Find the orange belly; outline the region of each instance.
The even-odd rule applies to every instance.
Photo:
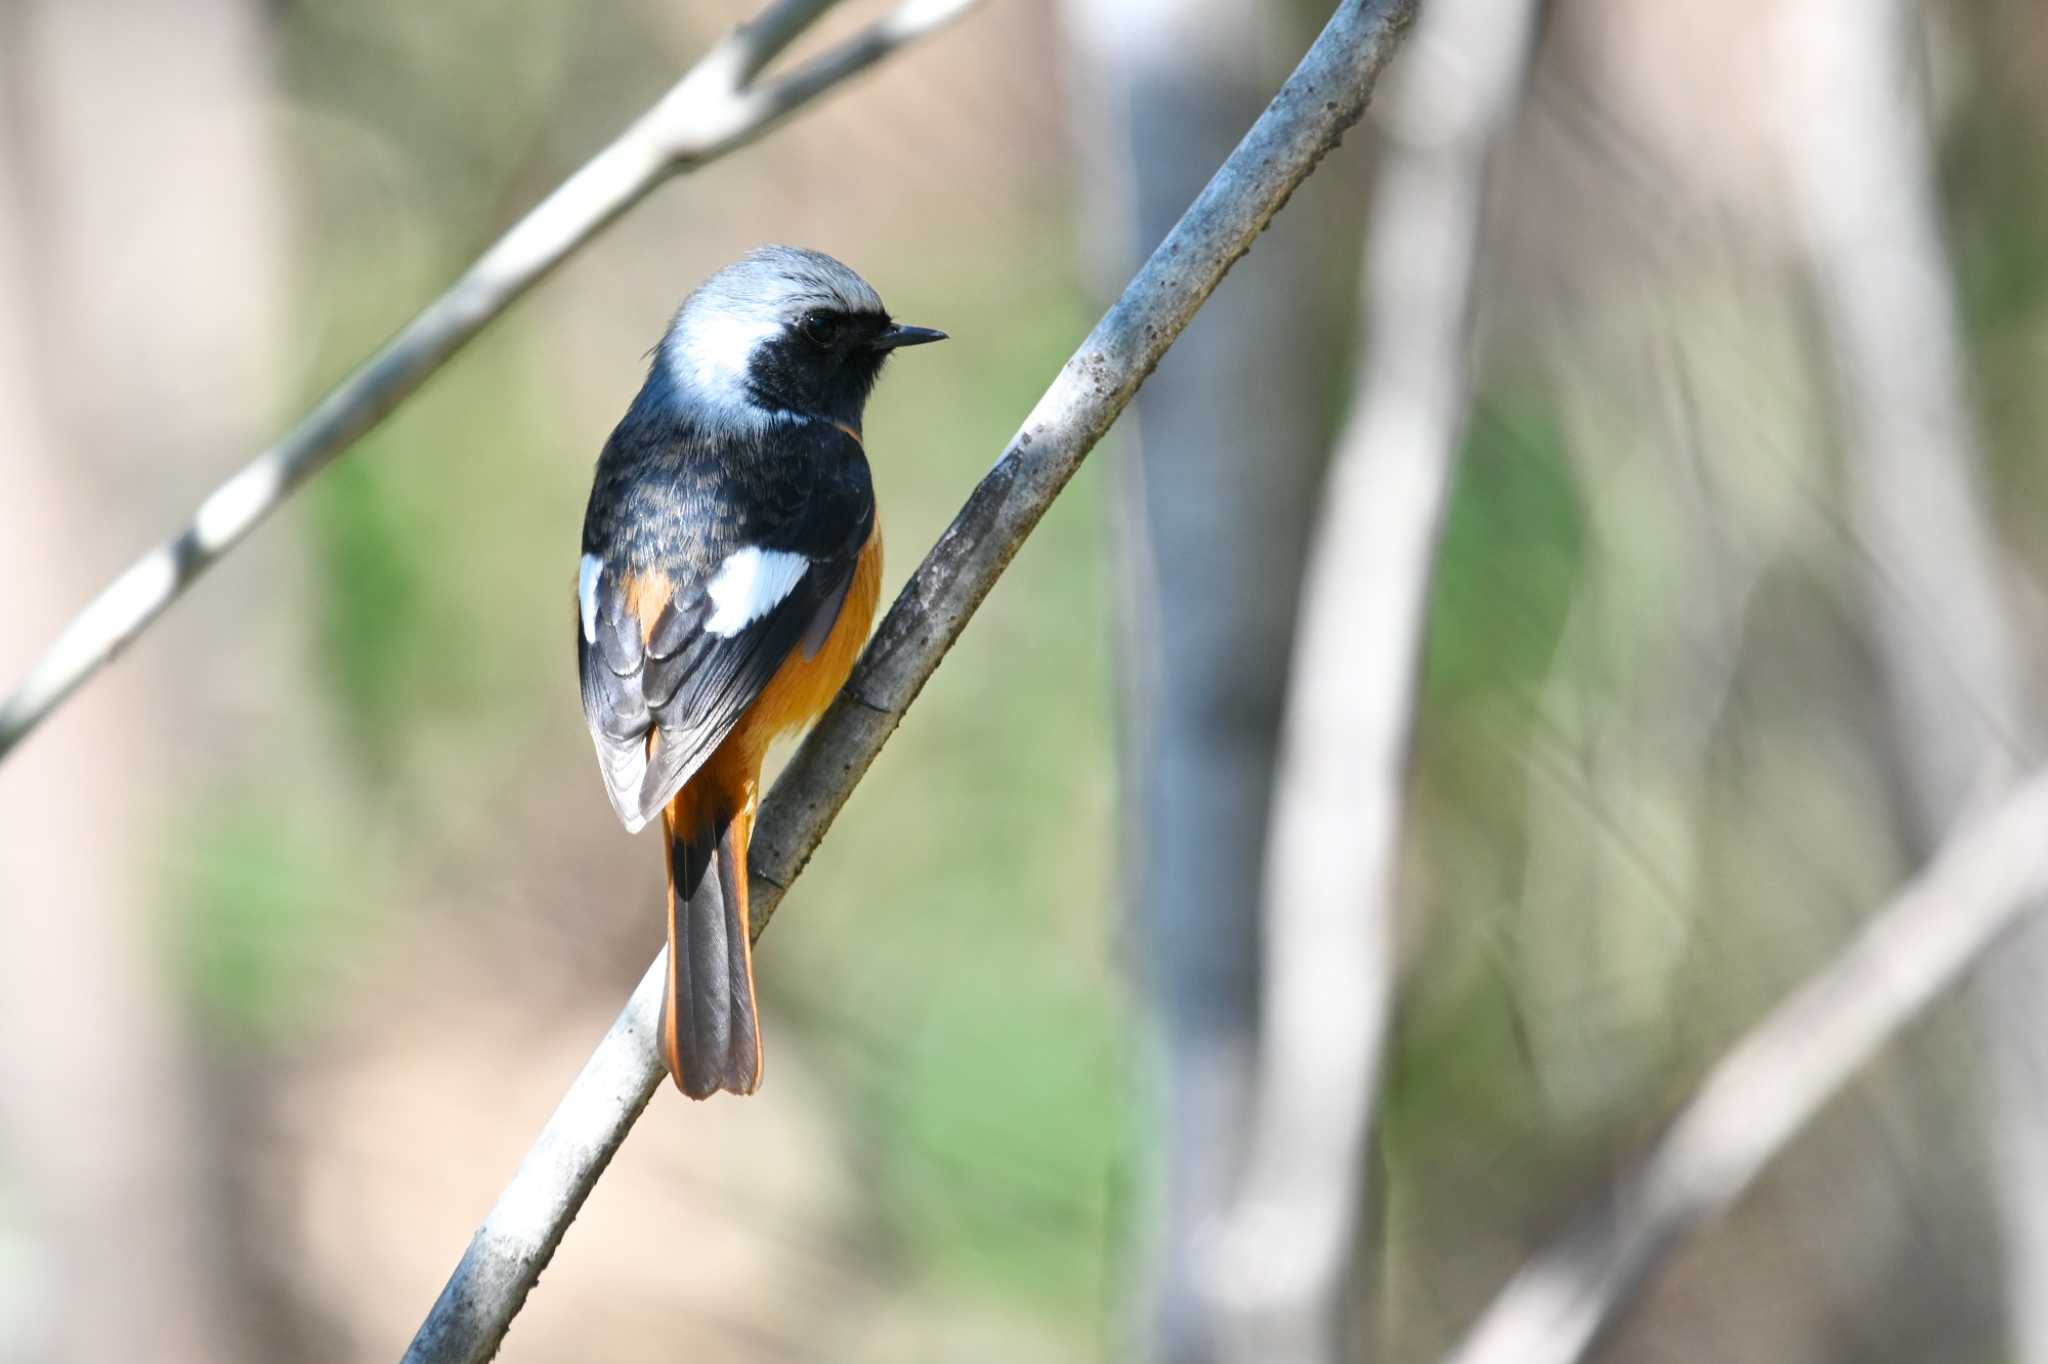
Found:
[[[776,737],[806,725],[823,713],[844,685],[868,637],[880,595],[882,543],[879,524],[861,552],[837,621],[821,648],[808,658],[801,647],[794,651],[735,728],[726,744],[763,753]]]
[[[769,746],[777,737],[808,724],[827,709],[849,676],[868,637],[881,592],[882,541],[879,524],[862,551],[836,623],[817,653],[808,657],[800,645],[769,682],[720,747],[677,796],[675,814],[688,823],[700,801],[708,800],[730,814],[751,813],[757,792],[760,770]]]

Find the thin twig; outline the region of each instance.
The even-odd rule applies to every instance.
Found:
[[[1732,1205],[1765,1167],[1877,1050],[1959,978],[2048,891],[2048,774],[2037,774],[1955,838],[1926,870],[1871,920],[1829,965],[1814,975],[1723,1057],[1645,1160],[1520,1270],[1446,1364],[1569,1364],[1582,1358],[1654,1270],[1692,1230]]]
[[[759,137],[792,112],[901,47],[949,22],[979,0],[908,0],[892,15],[791,73],[757,86],[752,79],[836,0],[783,0],[711,48],[671,91],[504,234],[455,283],[321,401],[288,433],[213,492],[182,531],[132,565],[74,618],[0,709],[0,760],[90,676],[135,638],[206,569],[242,539],[304,481],[379,422],[487,324],[624,211],[671,176],[690,171]]]
[[[1439,531],[1468,409],[1468,334],[1487,157],[1517,106],[1536,25],[1535,0],[1431,0],[1384,107],[1385,150],[1369,228],[1364,282],[1367,325],[1352,414],[1339,441],[1305,584],[1266,853],[1262,1013],[1252,1135],[1243,1187],[1217,1239],[1204,1287],[1231,1359],[1276,1364],[1331,1364],[1345,1357],[1342,1326],[1385,1040],[1392,1012],[1398,847],[1426,608]]]
[[[765,804],[753,847],[752,930],[758,936],[852,790],[1023,541],[1180,332],[1295,189],[1357,119],[1413,10],[1415,0],[1344,0],[1286,85],[1063,369],[892,606],[844,692],[793,759]],[[468,1364],[489,1359],[565,1229],[657,1087],[662,1067],[651,1040],[658,958],[477,1234],[406,1356],[407,1364]]]

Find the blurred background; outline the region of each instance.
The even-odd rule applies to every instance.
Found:
[[[657,192],[490,329],[0,768],[0,1361],[395,1359],[517,1161],[660,942],[661,857],[619,832],[594,771],[574,686],[571,589],[589,468],[682,294],[753,244],[778,239],[831,251],[873,280],[896,314],[954,336],[893,366],[867,419],[895,584],[910,572],[1094,319],[1283,80],[1328,12],[1307,0],[996,0],[750,148]],[[1490,170],[1475,286],[1473,393],[1431,601],[1402,865],[1400,1002],[1361,1238],[1359,1359],[1435,1359],[1541,1238],[1642,1146],[1720,1051],[1837,945],[1927,851],[1864,588],[1878,546],[1857,532],[1825,290],[1789,192],[1782,72],[1759,40],[1796,0],[1554,0]],[[1239,1171],[1259,1002],[1259,856],[1300,570],[1353,371],[1362,234],[1386,128],[1369,116],[1232,275],[1018,559],[843,814],[761,948],[768,1080],[754,1099],[693,1106],[663,1087],[510,1334],[505,1360],[1192,1361],[1213,1357],[1195,1309],[1202,1232]],[[13,0],[0,8],[0,686],[15,681],[72,611],[401,323],[752,6],[556,0]],[[1835,1103],[1731,1219],[1700,1237],[1601,1356],[1613,1360],[2016,1361],[2008,1176],[1978,1006],[1945,1005]],[[2048,411],[2048,11],[2028,0],[1941,0],[1911,11],[1903,46],[1932,167],[1980,495],[2022,672],[2044,638]],[[850,2],[807,48],[881,12]]]

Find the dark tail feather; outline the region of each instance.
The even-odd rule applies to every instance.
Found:
[[[662,1049],[669,1071],[685,1095],[701,1100],[722,1089],[742,1096],[759,1087],[762,1060],[748,935],[746,819],[693,820],[690,827],[680,827],[681,800],[669,810],[669,971],[661,1028]]]

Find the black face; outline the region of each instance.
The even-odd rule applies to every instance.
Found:
[[[754,397],[761,405],[858,425],[865,404],[889,351],[890,318],[880,313],[856,313],[819,309],[808,312],[777,336],[757,346],[750,361],[748,383]]]

